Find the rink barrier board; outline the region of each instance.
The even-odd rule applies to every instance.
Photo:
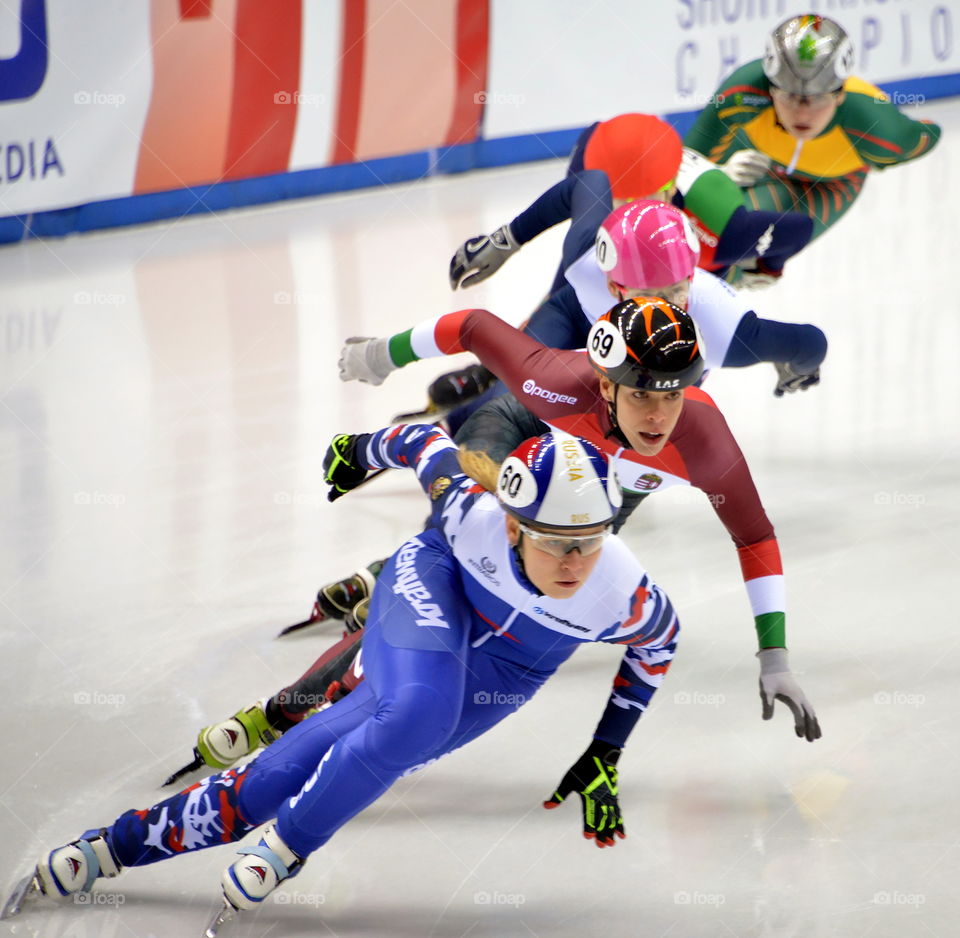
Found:
[[[0,244],[169,220],[193,215],[418,180],[440,174],[450,174],[568,156],[583,127],[490,139],[377,159],[274,174],[87,203],[63,209],[0,218]],[[889,96],[918,97],[929,100],[960,95],[960,73],[898,81],[879,85]],[[699,110],[663,115],[682,136],[693,123]]]

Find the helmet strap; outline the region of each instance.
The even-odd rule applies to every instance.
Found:
[[[524,581],[539,595],[543,595],[539,590],[532,582],[527,575],[522,555],[521,545],[523,540],[523,533],[521,529],[518,533],[518,538],[516,543],[510,548],[512,549],[518,570]]]
[[[613,396],[613,400],[607,402],[608,412],[611,423],[611,429],[605,434],[605,438],[614,437],[628,447],[631,445],[620,427],[617,417],[617,397],[620,385],[612,382],[614,389]]]

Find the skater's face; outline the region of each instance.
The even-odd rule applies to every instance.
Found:
[[[514,516],[506,515],[506,527],[508,540],[513,545],[519,544],[525,572],[528,579],[542,594],[550,598],[563,599],[573,596],[590,576],[602,553],[602,538],[608,529],[606,524],[574,529],[569,533],[573,537],[587,538],[583,543],[583,551],[573,539],[565,546],[571,548],[561,553],[557,542],[562,539],[562,535],[543,531],[530,524],[521,525]]]
[[[680,417],[684,400],[682,389],[667,391],[651,391],[632,388],[625,385],[617,385],[602,375],[599,379],[601,394],[608,403],[615,404],[616,420],[630,445],[640,455],[651,456],[657,455],[664,448]]]
[[[785,130],[796,139],[804,141],[813,139],[821,134],[833,119],[845,96],[844,91],[810,95],[799,95],[786,92],[779,88],[771,87],[771,96],[778,120]]]
[[[670,285],[657,287],[633,288],[628,288],[608,279],[608,292],[621,303],[625,300],[642,296],[654,296],[665,300],[686,311],[688,302],[691,278],[686,278]]]

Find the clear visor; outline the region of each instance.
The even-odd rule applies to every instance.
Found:
[[[772,85],[771,93],[777,101],[791,108],[798,108],[805,105],[814,111],[821,111],[829,107],[836,102],[841,89],[836,91],[811,94],[793,93]]]
[[[575,550],[579,550],[581,556],[588,556],[595,553],[601,549],[606,538],[610,532],[609,526],[597,534],[578,536],[565,536],[533,530],[522,523],[518,523],[520,529],[524,535],[530,538],[536,548],[557,558],[561,558]]]

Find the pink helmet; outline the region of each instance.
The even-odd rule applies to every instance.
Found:
[[[687,218],[679,209],[661,202],[650,200],[638,200],[619,207],[606,217],[597,232],[596,249],[598,266],[613,281],[626,288],[637,289],[667,286],[692,276],[699,256],[699,242]]]

